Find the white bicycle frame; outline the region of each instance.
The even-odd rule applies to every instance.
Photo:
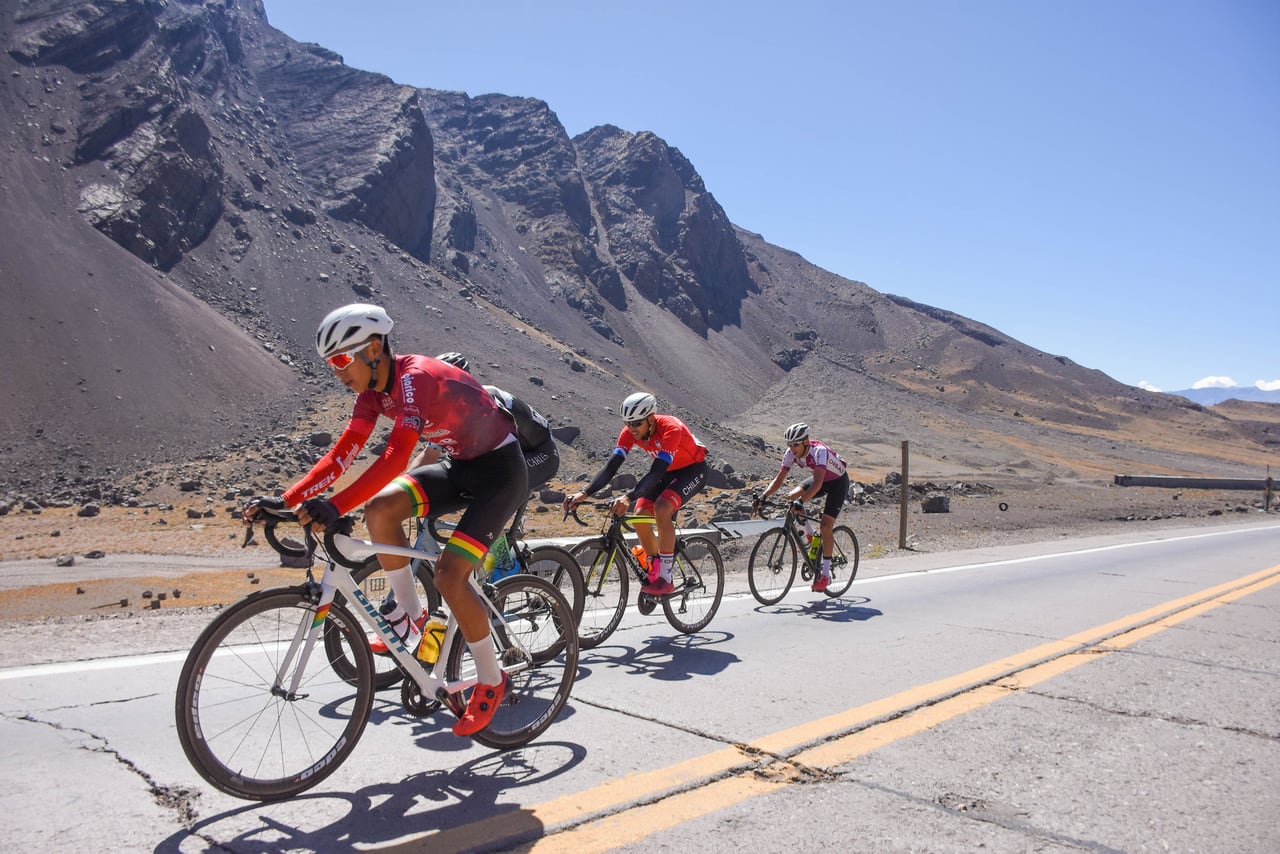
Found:
[[[276,674],[275,690],[281,690],[285,681],[290,680],[286,696],[295,698],[307,662],[321,633],[328,610],[340,591],[353,606],[352,611],[381,637],[403,672],[417,684],[424,698],[439,699],[442,688],[446,697],[455,698],[478,681],[474,671],[451,683],[445,677],[447,654],[459,630],[454,614],[449,614],[439,656],[429,672],[412,652],[408,649],[353,579],[350,570],[328,555],[326,568],[320,582],[321,594],[311,623],[301,622]],[[430,562],[435,556],[429,551],[371,542],[336,533],[332,541],[344,557],[350,560],[363,560],[377,554],[396,555]],[[505,625],[505,617],[484,593],[472,573],[468,583],[492,615],[490,622]],[[503,665],[505,671],[513,674],[523,668]],[[507,631],[504,638],[508,645],[515,640],[514,634]],[[524,661],[530,661],[528,650],[522,650]],[[460,704],[454,711],[460,713]]]

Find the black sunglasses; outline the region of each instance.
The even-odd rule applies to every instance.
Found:
[[[626,427],[633,428],[638,427],[645,423],[646,419],[641,419],[637,420],[627,420],[624,422]]]

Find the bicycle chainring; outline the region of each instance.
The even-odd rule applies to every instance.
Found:
[[[650,594],[641,592],[638,597],[637,606],[639,613],[646,616],[651,614],[655,609],[657,605],[657,599]]]
[[[429,700],[424,696],[416,682],[410,678],[405,678],[402,683],[401,694],[402,704],[407,713],[416,718],[422,718],[430,715],[441,708],[442,704],[437,700],[433,699]]]

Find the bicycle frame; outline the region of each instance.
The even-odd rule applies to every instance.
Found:
[[[821,555],[816,559],[811,558],[808,553],[809,547],[809,537],[802,524],[807,521],[820,521],[813,516],[807,513],[803,509],[797,510],[788,504],[783,520],[783,529],[799,551],[799,555],[803,563],[802,578],[808,581],[821,571]]]
[[[445,679],[446,655],[459,632],[455,616],[449,614],[439,656],[429,672],[405,645],[353,579],[349,570],[330,555],[326,558],[326,569],[320,582],[315,615],[310,625],[301,624],[277,672],[275,690],[281,690],[284,681],[292,671],[287,697],[295,697],[300,679],[308,659],[323,630],[326,615],[338,592],[359,606],[352,611],[381,637],[402,671],[417,684],[424,697],[432,697],[447,704],[460,716],[464,710],[461,700],[462,693],[478,682],[474,674],[454,682]],[[389,554],[428,561],[433,557],[429,552],[411,548],[374,543],[339,534],[333,537],[335,545],[344,557],[351,560],[362,560],[374,554]],[[468,584],[489,610],[491,621],[506,624],[503,616],[472,575]],[[510,667],[508,673],[520,672],[520,667]]]

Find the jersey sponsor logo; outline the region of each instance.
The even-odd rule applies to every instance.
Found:
[[[415,431],[420,433],[422,429],[422,423],[420,419],[416,417],[410,416],[403,418],[401,423],[405,426]]]
[[[408,373],[404,373],[401,378],[401,385],[402,399],[406,405],[414,405],[414,392],[413,377]]]
[[[337,479],[337,475],[331,472],[301,494],[303,498],[310,498],[322,492]]]

